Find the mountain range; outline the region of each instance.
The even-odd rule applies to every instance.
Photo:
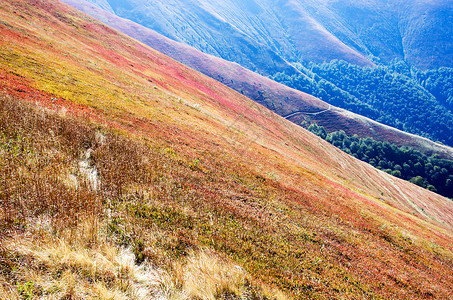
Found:
[[[411,147],[429,155],[436,154],[449,159],[453,159],[453,151],[451,147],[447,147],[424,138],[406,133],[381,124],[359,115],[331,105],[312,96],[284,86],[248,70],[240,65],[206,54],[187,45],[167,38],[152,30],[129,20],[122,18],[82,0],[65,0],[66,3],[70,4],[121,31],[139,40],[169,56],[213,78],[265,106],[283,116],[290,116],[293,121],[300,122],[304,117],[308,116],[318,124],[325,127],[330,131],[343,130],[350,135],[356,134],[360,137],[370,137],[380,141],[387,141],[398,145]],[[300,75],[309,78],[299,71]]]
[[[311,61],[320,62],[338,59],[361,65],[373,65],[373,57],[389,62],[396,58],[421,68],[453,67],[452,21],[453,1],[420,1],[416,0],[404,1],[379,1],[325,0],[321,1],[303,0],[288,0],[270,1],[266,0],[200,1],[183,0],[165,1],[145,1],[129,0],[123,1],[89,0],[93,3],[121,17],[129,19],[177,41],[181,41],[202,51],[240,64],[252,70],[266,75],[270,72],[283,71],[291,72],[283,62]]]
[[[341,107],[392,127],[452,146],[453,142],[449,133],[453,131],[451,104],[453,100],[452,92],[451,57],[453,50],[451,35],[453,12],[452,1],[302,1],[219,1],[175,1],[171,3],[155,1],[89,1],[116,15],[140,24],[174,40],[182,42],[204,52],[237,63],[246,68],[284,83],[320,98],[332,105]],[[340,74],[351,80],[359,80],[350,89],[346,89],[336,81],[321,75],[321,79],[328,81],[328,87],[316,78],[304,78],[301,74],[312,76],[312,72],[301,69],[299,65],[317,64],[341,60],[363,68],[404,64],[413,69],[404,81],[396,80],[400,87],[386,83],[371,91],[363,91],[359,96],[355,93],[357,85],[365,82],[365,89],[370,76],[378,83],[384,80],[376,74],[369,74],[359,79],[356,74]],[[427,81],[424,75],[413,77],[425,71],[438,73]],[[403,70],[398,68],[386,71],[391,78]],[[272,104],[267,107],[281,114],[274,106],[279,104],[271,100]],[[439,82],[434,91],[430,85],[433,80]],[[297,78],[289,80],[283,79],[279,74]],[[343,128],[350,135],[356,134],[347,128]],[[140,35],[129,30],[129,34],[135,37]],[[300,118],[291,118],[294,122],[299,123]],[[381,94],[387,94],[385,99],[379,99]],[[409,111],[402,114],[396,113],[406,110],[405,105]],[[322,127],[332,128],[323,122]],[[438,68],[448,68],[446,73]],[[368,96],[373,90],[377,95]]]
[[[354,298],[447,299],[453,293],[453,201],[381,171],[341,151],[325,141],[220,82],[192,69],[62,2],[54,0],[4,0],[0,5],[0,298],[187,299],[310,299]],[[336,110],[314,97],[286,88],[286,93],[294,94],[324,112]],[[281,86],[263,77],[259,77],[269,88]],[[253,74],[238,66],[234,70],[248,76]],[[218,67],[231,65],[219,61]]]

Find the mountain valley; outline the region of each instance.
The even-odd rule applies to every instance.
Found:
[[[0,299],[212,299],[389,299],[447,299],[453,292],[453,204],[451,200],[379,170],[351,156],[265,107],[266,99],[288,99],[277,110],[282,115],[304,110],[314,113],[323,111],[335,118],[346,115],[342,122],[407,140],[407,134],[338,108],[302,92],[292,89],[213,56],[203,56],[197,51],[130,24],[146,38],[154,36],[161,48],[155,49],[124,34],[64,3],[54,0],[4,0],[0,5]],[[415,136],[411,141],[448,156],[450,148]],[[98,5],[118,14],[120,1],[101,1]],[[160,52],[165,49],[186,58],[187,66]],[[260,104],[245,96],[265,90],[266,96]],[[224,71],[225,77],[215,80],[203,74],[217,70]],[[260,12],[253,0],[244,9]],[[202,73],[190,68],[202,62],[205,68]],[[370,63],[355,49],[350,55]],[[298,74],[294,66],[283,64]]]

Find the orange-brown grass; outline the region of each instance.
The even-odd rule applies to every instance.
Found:
[[[233,298],[251,294],[263,299],[273,291],[250,284],[245,271],[214,253],[202,251],[202,244],[181,234],[192,221],[182,212],[163,206],[153,211],[157,219],[154,230],[145,230],[140,220],[147,203],[171,204],[168,200],[183,197],[184,191],[176,192],[175,182],[166,178],[179,162],[167,158],[166,150],[154,149],[155,145],[133,142],[104,128],[85,124],[44,109],[27,105],[2,96],[0,102],[2,138],[1,143],[1,196],[0,225],[2,230],[1,259],[1,298],[31,297],[54,298],[144,299],[166,297],[173,299],[190,299],[201,296],[195,281],[205,282],[205,288],[210,294],[200,298],[210,299],[215,296],[228,295]],[[89,168],[98,170],[98,185],[91,185],[80,163],[88,159]],[[172,223],[181,228],[177,238],[167,225]],[[87,158],[86,152],[94,153]]]
[[[54,1],[11,1],[0,2],[0,80],[2,92],[0,104],[0,196],[1,246],[0,292],[26,295],[31,292],[40,297],[57,297],[60,293],[78,297],[78,286],[89,297],[135,297],[133,288],[141,285],[134,276],[118,272],[118,256],[135,257],[130,269],[143,268],[160,277],[161,283],[156,289],[150,282],[147,292],[175,297],[197,297],[193,282],[205,282],[205,289],[219,278],[224,289],[209,289],[213,298],[275,298],[282,293],[295,298],[448,298],[453,290],[452,258],[452,206],[451,201],[371,168],[229,89],[104,26]],[[195,260],[216,263],[221,267],[210,269]],[[108,266],[94,271],[92,266],[100,264],[99,258]],[[202,268],[205,278],[195,274]],[[203,253],[212,255],[214,262],[205,257]]]
[[[204,256],[189,254],[207,246],[233,259],[255,277],[278,286],[297,297],[352,297],[404,295],[421,299],[427,293],[447,294],[448,290],[442,291],[449,278],[432,280],[432,277],[451,264],[442,253],[430,253],[414,245],[410,237],[398,237],[388,228],[374,228],[370,221],[366,232],[310,206],[307,199],[284,187],[248,173],[239,166],[232,168],[225,166],[223,178],[193,165],[175,152],[150,142],[135,142],[103,127],[88,125],[41,108],[31,108],[10,98],[2,99],[3,159],[1,164],[9,166],[2,171],[2,230],[4,234],[3,271],[6,275],[7,288],[23,293],[28,283],[33,283],[33,293],[46,297],[68,294],[77,297],[83,286],[86,294],[102,297],[132,297],[133,292],[121,287],[122,280],[137,281],[115,273],[115,263],[122,247],[134,253],[136,264],[152,264],[175,274],[161,280],[170,288],[147,293],[164,293],[178,297],[198,296],[200,291],[194,288],[194,280],[206,283],[200,289],[208,289],[214,279],[211,270],[204,271],[202,277],[191,257],[199,258]],[[264,288],[250,287],[248,281],[237,281],[237,275],[227,270],[236,266],[218,268],[218,276],[230,290],[211,290],[210,294],[265,297]],[[91,148],[90,165],[99,172],[100,188],[93,191],[80,171],[80,163]],[[374,276],[385,271],[379,282],[380,288],[362,280],[362,276]],[[72,192],[78,195],[80,206],[61,196]],[[40,172],[38,162],[45,159],[49,172]],[[430,282],[435,288],[425,290],[423,282]],[[202,186],[205,181],[215,185],[208,188]],[[49,189],[46,194],[37,193],[41,189]],[[406,278],[401,274],[410,274],[414,279]],[[181,266],[186,266],[186,271],[181,271]],[[86,281],[95,283],[88,287]],[[402,267],[409,269],[401,273]]]

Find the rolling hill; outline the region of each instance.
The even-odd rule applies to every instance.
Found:
[[[133,22],[119,17],[82,0],[65,0],[65,2],[99,19],[109,25],[133,37],[188,66],[213,78],[265,106],[275,112],[283,116],[288,116],[295,113],[290,119],[296,123],[300,123],[307,116],[330,131],[343,130],[350,135],[356,134],[361,137],[371,137],[376,140],[393,142],[398,145],[411,147],[429,155],[437,154],[444,158],[453,159],[453,148],[434,143],[427,139],[412,135],[378,123],[340,108],[330,105],[312,96],[284,86],[248,70],[239,65],[201,52],[193,48],[165,37],[145,27]]]
[[[121,17],[129,19],[154,30],[168,37],[188,44],[206,53],[239,63],[248,68],[266,75],[272,65],[272,60],[276,56],[259,56],[264,52],[272,51],[285,60],[293,62],[300,61],[322,62],[338,59],[361,65],[368,65],[372,64],[368,57],[373,56],[388,62],[396,58],[421,68],[452,67],[452,21],[453,1],[376,1],[287,0],[273,1],[258,0],[174,1],[170,3],[163,1],[107,1],[89,0]]]
[[[146,299],[152,298],[207,299],[369,298],[446,299],[453,293],[453,205],[450,200],[377,170],[337,149],[328,143],[222,84],[58,1],[7,0],[0,3],[0,298],[51,298]]]

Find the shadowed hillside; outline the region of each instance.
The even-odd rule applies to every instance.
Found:
[[[250,71],[238,65],[200,52],[188,46],[166,38],[156,32],[128,20],[120,18],[83,1],[77,0],[67,0],[65,1],[92,15],[113,27],[139,40],[169,56],[217,80],[283,116],[287,116],[299,112],[289,119],[299,124],[308,115],[319,124],[325,127],[330,131],[343,130],[351,135],[357,134],[361,137],[373,137],[374,139],[412,147],[428,154],[436,153],[443,157],[453,159],[453,149],[437,144],[425,139],[376,123],[369,119],[333,106],[327,112],[328,104],[314,97],[279,84]],[[311,115],[309,114],[325,111],[321,114]]]
[[[269,70],[279,66],[272,63],[277,57],[263,54],[271,51],[289,62],[306,61],[320,62],[339,59],[363,66],[371,64],[369,56],[376,57],[387,63],[396,58],[421,68],[452,67],[452,23],[453,1],[420,1],[416,0],[404,1],[375,0],[367,1],[345,0],[339,1],[287,0],[271,1],[257,0],[175,1],[168,5],[166,1],[109,1],[89,0],[121,17],[129,19],[171,38],[188,44],[206,53],[239,63],[248,68],[267,75]]]
[[[372,168],[233,90],[112,29],[60,2],[35,0],[21,1],[8,0],[0,3],[0,197],[0,298],[27,298],[166,299],[206,299],[369,298],[446,299],[452,292],[452,271],[453,205],[450,200]]]

